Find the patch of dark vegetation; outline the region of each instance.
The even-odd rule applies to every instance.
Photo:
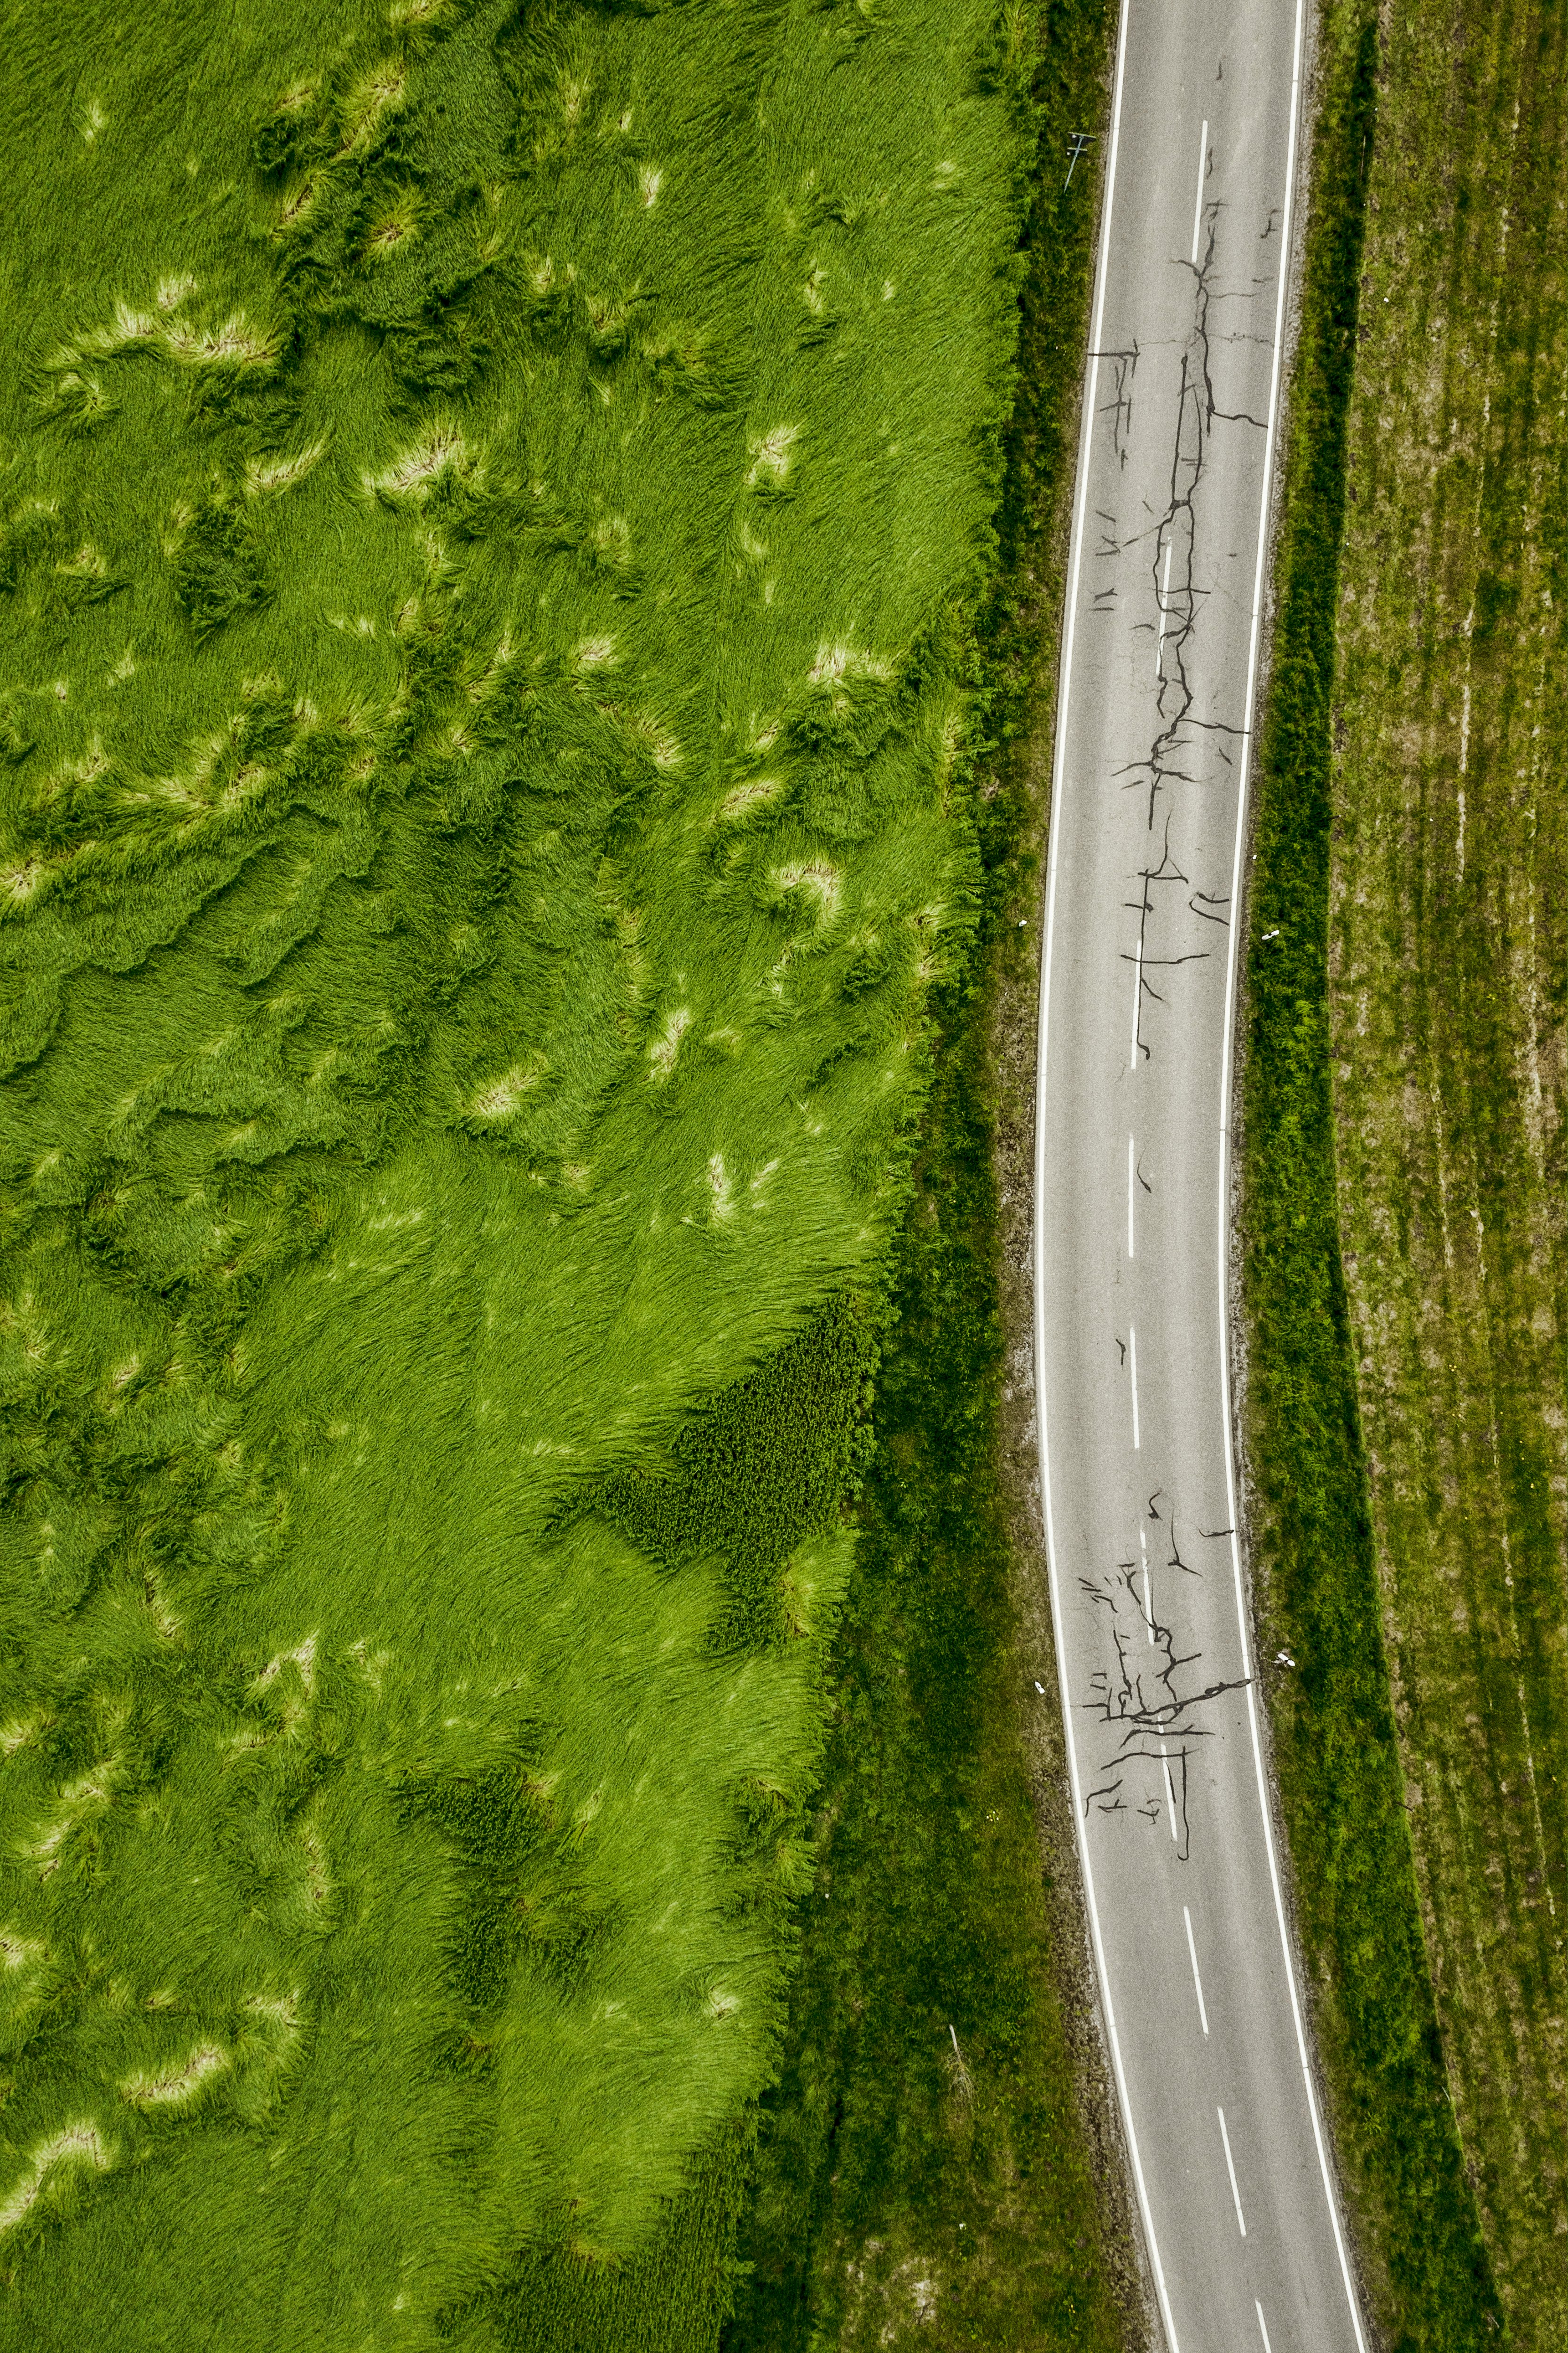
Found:
[[[828,1305],[805,1333],[682,1429],[673,1447],[677,1466],[672,1475],[634,1470],[612,1477],[595,1497],[595,1508],[634,1543],[668,1567],[688,1557],[716,1556],[723,1562],[724,1603],[711,1639],[719,1650],[775,1647],[793,1631],[783,1574],[788,1556],[804,1539],[828,1533],[860,1484],[869,1450],[868,1409],[875,1353],[871,1314],[862,1303],[844,1294]]]
[[[571,2216],[560,2215],[558,2243],[525,2256],[490,2307],[496,2344],[507,2353],[710,2353],[733,2305],[740,2268],[735,2256],[736,2228],[748,2191],[755,2131],[754,2114],[745,2116],[696,2171],[689,2192],[664,2214],[644,2253],[620,2269],[607,2268],[571,2244]]]
[[[198,642],[239,613],[262,604],[268,592],[265,561],[258,541],[238,500],[213,495],[204,500],[184,533],[172,571],[176,599],[187,616]]]

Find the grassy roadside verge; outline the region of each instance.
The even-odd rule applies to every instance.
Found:
[[[1320,2047],[1375,2313],[1390,2343],[1433,2349],[1488,2343],[1500,2316],[1451,2108],[1423,1934],[1389,1684],[1337,1217],[1328,992],[1331,780],[1331,699],[1365,210],[1378,102],[1377,15],[1354,0],[1324,13],[1319,120],[1279,554],[1272,675],[1261,740],[1250,901],[1244,1106],[1245,1297],[1249,1352],[1247,1413],[1262,1657],[1288,1651],[1296,1668],[1268,1676],[1277,1762],[1309,1968],[1316,1986]]]
[[[893,1280],[897,1314],[885,1346],[860,1539],[835,1660],[836,1705],[822,1788],[818,1882],[804,1910],[803,1950],[777,2089],[765,2103],[756,2207],[741,2243],[752,2270],[724,2341],[728,2353],[805,2353],[808,2348],[914,2345],[1109,2348],[1123,2342],[1131,2267],[1114,2186],[1097,2179],[1082,2108],[1053,1891],[1044,1884],[1023,1727],[1029,1681],[1001,1461],[1004,1363],[992,1029],[1038,820],[1027,753],[1060,591],[1055,574],[1090,273],[1095,177],[1081,163],[1064,186],[1069,133],[1099,127],[1113,9],[1071,0],[1043,11],[1039,174],[1026,238],[1019,398],[1007,445],[997,589],[979,631],[980,687],[989,735],[977,771],[984,872],[981,926],[969,970],[939,1001],[937,1070]]]
[[[1364,259],[1363,324],[1351,422],[1335,725],[1331,994],[1340,1219],[1406,1801],[1450,2087],[1509,2330],[1521,2349],[1568,2342],[1568,2074],[1564,1767],[1568,1759],[1568,1513],[1563,1436],[1568,1407],[1568,1206],[1564,1034],[1568,946],[1561,883],[1568,835],[1563,748],[1568,741],[1568,22],[1552,0],[1502,9],[1444,0],[1391,23]]]

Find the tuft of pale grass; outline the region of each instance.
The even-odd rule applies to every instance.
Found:
[[[721,801],[714,814],[714,822],[731,823],[774,802],[783,791],[783,779],[776,776],[763,776],[747,781],[731,788]]]
[[[792,467],[794,450],[800,438],[800,427],[784,422],[747,442],[752,463],[745,477],[746,486],[754,488],[763,483],[784,484]]]
[[[673,731],[658,720],[645,713],[629,712],[625,714],[624,723],[627,733],[647,746],[654,765],[662,773],[668,774],[679,769],[683,757],[682,745]]]
[[[842,899],[842,878],[837,869],[819,859],[792,862],[773,871],[772,880],[779,892],[787,893],[803,888],[816,899],[821,918],[828,919],[837,913]]]
[[[671,1011],[659,1036],[648,1046],[647,1054],[653,1081],[666,1082],[673,1073],[681,1042],[690,1026],[691,1017],[689,1008],[681,1007]]]
[[[227,2073],[232,2063],[228,2052],[214,2042],[197,2043],[181,2063],[165,2069],[140,2071],[119,2082],[119,2096],[130,2105],[144,2109],[188,2105],[216,2078]]]
[[[346,156],[367,146],[385,113],[400,109],[406,91],[406,70],[401,59],[387,58],[360,76],[353,84],[342,104],[340,156]]]
[[[291,1665],[297,1668],[302,1686],[307,1694],[313,1690],[318,1637],[313,1631],[297,1645],[276,1653],[262,1669],[253,1682],[252,1690],[258,1694],[268,1689],[282,1673],[286,1667]]]
[[[807,672],[808,681],[814,685],[833,684],[847,677],[865,678],[885,682],[892,676],[891,665],[884,659],[844,642],[822,641],[818,646],[815,659]]]
[[[289,456],[254,457],[247,460],[244,476],[245,486],[248,495],[258,496],[291,488],[307,477],[320,461],[328,446],[326,436],[321,436],[302,449]]]
[[[472,469],[467,440],[455,425],[444,421],[432,423],[424,435],[399,456],[380,474],[363,473],[360,479],[367,494],[421,500],[428,496],[431,486],[443,475],[452,472],[467,475]]]
[[[18,909],[25,908],[36,895],[46,879],[47,870],[43,859],[31,856],[0,869],[0,905]]]
[[[217,325],[206,328],[186,326],[177,322],[163,326],[158,333],[158,346],[176,361],[186,364],[268,368],[277,362],[284,340],[279,331],[261,328],[244,312],[236,311]]]
[[[296,1989],[286,1995],[273,1996],[258,1994],[247,1997],[242,2006],[247,2012],[264,2021],[267,2026],[280,2035],[289,2037],[296,2035],[299,2030],[300,1998]]]
[[[89,2167],[99,2171],[108,2170],[112,2161],[112,2148],[91,2121],[80,2120],[34,2147],[21,2178],[0,2203],[0,2235],[23,2222],[49,2183],[50,2178],[63,2168]]]
[[[363,248],[364,258],[373,261],[384,259],[405,249],[419,234],[419,204],[416,193],[411,189],[405,192],[396,204],[383,215],[366,234]]]
[[[722,1152],[714,1152],[707,1163],[707,1179],[710,1198],[711,1216],[718,1222],[726,1223],[732,1219],[735,1208],[733,1184]]]
[[[63,346],[58,357],[72,364],[82,356],[106,357],[153,340],[162,332],[162,323],[155,314],[136,307],[121,299],[116,301],[110,320],[104,325],[89,330],[77,338],[74,345]]]
[[[483,1088],[469,1100],[469,1116],[489,1123],[502,1123],[511,1118],[527,1094],[537,1086],[542,1073],[542,1064],[515,1063],[500,1077]]]

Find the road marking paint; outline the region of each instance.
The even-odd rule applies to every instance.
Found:
[[[1135,1328],[1129,1326],[1129,1355],[1131,1376],[1131,1415],[1132,1419],[1132,1440],[1135,1451],[1141,1450],[1137,1383]]]
[[[1197,262],[1201,224],[1203,191],[1205,173],[1208,125],[1206,119],[1203,123],[1201,134],[1191,261],[1194,269]]]
[[[1133,1136],[1130,1132],[1128,1140],[1127,1252],[1130,1262],[1135,1255],[1134,1225],[1134,1201],[1135,1152]]]
[[[1223,2107],[1216,2107],[1222,2138],[1240,2234],[1245,2239],[1247,2232]]]
[[[1266,2353],[1271,2353],[1271,2347],[1260,2301],[1255,2300],[1255,2307]]]
[[[1047,890],[1038,1039],[1036,1138],[1036,1199],[1043,1196],[1048,1121],[1049,1013],[1059,860],[1048,854],[1067,807],[1068,724],[1100,362],[1109,272],[1130,12],[1129,0],[1121,0],[1110,143],[1085,396],[1082,408],[1047,850]],[[1066,1643],[1058,1646],[1058,1693],[1067,1738],[1069,1779],[1079,1820],[1085,1894],[1110,2050],[1155,2287],[1170,2353],[1181,2352],[1150,2200],[1110,1978],[1091,1852],[1082,1829],[1083,1785]],[[1299,128],[1305,0],[1297,0],[1279,292],[1252,640],[1244,716],[1243,780],[1250,728],[1273,452],[1278,428],[1282,332]],[[1247,1702],[1266,1843],[1308,2104],[1358,2353],[1367,2353],[1311,2079],[1292,1955],[1288,1940],[1253,1688],[1248,1684]],[[1231,1452],[1227,1307],[1230,1064],[1239,924],[1232,923],[1219,1110],[1223,1148],[1218,1208],[1222,1400],[1231,1528],[1236,1526],[1234,1460]],[[1066,1623],[1055,1531],[1047,1385],[1042,1377],[1037,1398],[1048,1579],[1056,1623]],[[1045,1293],[1042,1237],[1037,1223],[1035,1309],[1037,1362],[1044,1367]],[[1233,1535],[1233,1566],[1244,1662],[1251,1662],[1238,1543]],[[1245,828],[1245,780],[1237,824],[1233,910],[1237,907],[1241,848]]]
[[[1156,676],[1160,675],[1163,664],[1163,647],[1169,608],[1169,586],[1172,554],[1172,543],[1167,539],[1165,552],[1160,603],[1160,617],[1156,652]]]
[[[1131,1036],[1130,1050],[1130,1069],[1136,1071],[1141,1007],[1142,931],[1141,920],[1140,934],[1136,944],[1134,962],[1135,966]]]
[[[1082,411],[1065,637],[1063,647],[1049,828],[1054,836],[1065,801],[1064,784],[1068,714],[1089,485],[1089,457],[1092,439],[1125,75],[1130,0],[1121,0],[1109,155],[1097,268],[1088,380]],[[1091,1858],[1086,1838],[1079,1837],[1083,1881],[1106,2027],[1140,2210],[1170,2353],[1181,2352],[1150,2200],[1109,1975]],[[1058,861],[1048,855],[1046,937],[1043,956],[1037,1083],[1036,1198],[1043,1194],[1050,984]],[[1042,1377],[1036,1388],[1048,1579],[1056,1624],[1065,1624],[1055,1535],[1046,1384]],[[1067,1647],[1057,1644],[1058,1689],[1067,1739],[1069,1778],[1079,1821],[1083,1822],[1082,1778],[1074,1732],[1073,1694],[1068,1689]],[[1037,1272],[1035,1287],[1036,1362],[1043,1367],[1045,1286]]]
[[[1143,1583],[1143,1602],[1148,1641],[1152,1647],[1155,1640],[1151,1574],[1148,1564],[1144,1532],[1141,1525],[1139,1532]]]
[[[1251,1662],[1251,1642],[1237,1524],[1229,1366],[1228,1213],[1231,1182],[1230,1104],[1244,846],[1262,603],[1266,580],[1273,466],[1279,418],[1279,395],[1302,79],[1304,0],[1296,0],[1288,151],[1282,214],[1273,353],[1247,669],[1234,856],[1219,1109],[1221,1145],[1217,1209],[1218,1229],[1217,1278],[1223,1428],[1235,1593],[1258,1794],[1304,2091],[1357,2351],[1366,2353],[1366,2343],[1333,2185],[1312,2074],[1296,1972],[1285,1915]]]
[[[1162,1740],[1161,1753],[1168,1800],[1168,1819],[1173,1843],[1180,1843],[1175,1795],[1169,1765],[1168,1753],[1164,1744]]]
[[[1206,2039],[1209,2033],[1205,2005],[1199,1973],[1194,1937],[1188,1907],[1184,1905],[1184,1917],[1202,2030]]]

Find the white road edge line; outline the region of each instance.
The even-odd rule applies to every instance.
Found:
[[[1241,2237],[1246,2238],[1247,2231],[1223,2107],[1215,2105],[1218,2117],[1226,2165]]]
[[[1138,1399],[1135,1327],[1129,1325],[1129,1359],[1130,1363],[1132,1432],[1132,1443],[1135,1451],[1141,1451]]]
[[[1128,1141],[1128,1239],[1127,1252],[1130,1262],[1135,1258],[1134,1208],[1135,1152],[1133,1135],[1130,1132]]]
[[[1202,125],[1195,199],[1191,261],[1193,267],[1196,268],[1201,227],[1203,192],[1205,181],[1209,125],[1206,119]]]
[[[1271,2353],[1271,2347],[1260,2301],[1255,2299],[1255,2307],[1266,2353]]]
[[[1205,2039],[1210,2034],[1195,1947],[1195,1943],[1189,1908],[1184,1905],[1184,1919],[1202,2030]]]
[[[1049,834],[1056,833],[1061,803],[1067,714],[1088,490],[1088,459],[1092,435],[1124,80],[1130,0],[1121,0],[1110,132],[1087,383],[1082,413],[1055,752]],[[1170,2353],[1180,2352],[1132,2114],[1108,1974],[1091,1865],[1085,1839],[1079,1845],[1087,1904],[1108,2036],[1140,2210]],[[1042,1287],[1037,1250],[1035,1305],[1036,1393],[1049,1586],[1058,1621],[1061,1606],[1055,1540],[1045,1392],[1038,1370],[1044,1362]],[[1047,920],[1043,961],[1037,1088],[1036,1199],[1043,1190],[1044,1120],[1050,977],[1058,867],[1049,853]],[[1076,1817],[1082,1822],[1082,1791],[1064,1647],[1058,1644],[1056,1662]]]
[[[1231,1056],[1238,959],[1241,881],[1262,601],[1266,575],[1274,457],[1279,424],[1283,330],[1288,284],[1300,106],[1304,0],[1296,0],[1287,173],[1280,240],[1280,267],[1243,726],[1241,773],[1234,854],[1219,1113],[1222,1144],[1218,1205],[1218,1294],[1222,1406],[1233,1574],[1257,1785],[1278,1925],[1308,2106],[1323,2186],[1358,2353],[1367,2350],[1330,2167],[1305,2034],[1300,1999],[1287,1926],[1259,1729],[1237,1525],[1228,1348],[1229,1203],[1231,1185]]]

